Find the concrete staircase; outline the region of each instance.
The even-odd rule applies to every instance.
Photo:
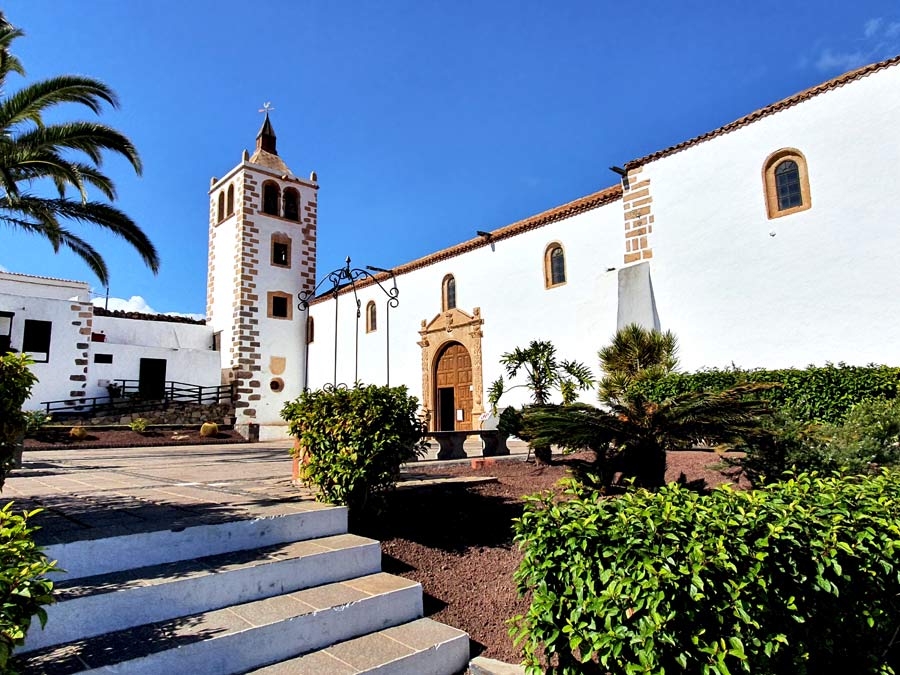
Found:
[[[25,646],[17,651],[15,666],[22,675],[85,673],[151,675],[220,675],[248,673],[263,675],[356,675],[362,673],[426,675],[454,675],[466,670],[470,652],[467,634],[422,617],[422,587],[418,583],[381,572],[381,551],[376,541],[347,533],[347,509],[313,504],[308,510],[261,518],[198,525],[175,531],[156,531],[72,542],[48,547],[47,554],[69,572],[57,578],[58,602],[49,608],[47,628],[33,626]]]

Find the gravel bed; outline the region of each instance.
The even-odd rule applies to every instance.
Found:
[[[145,432],[141,434],[128,429],[102,430],[85,427],[89,437],[80,441],[69,438],[68,428],[60,429],[41,430],[37,438],[25,438],[25,450],[51,450],[97,448],[154,447],[204,444],[241,443],[247,442],[234,430],[222,430],[214,437],[201,437],[198,428],[190,429],[170,429]]]
[[[521,514],[524,495],[551,488],[568,473],[566,465],[538,466],[516,458],[473,470],[467,463],[432,467],[416,466],[414,472],[447,476],[495,476],[499,481],[470,487],[448,485],[398,492],[392,495],[388,512],[375,524],[359,528],[359,533],[379,539],[382,543],[384,570],[421,582],[425,592],[425,613],[432,618],[467,631],[472,639],[472,657],[479,655],[514,663],[520,662],[520,653],[512,645],[506,620],[527,610],[528,601],[517,597],[512,576],[523,557],[512,541],[512,519]],[[668,480],[704,481],[710,486],[726,482],[740,485],[735,469],[726,465],[718,455],[708,452],[679,452],[669,454]]]

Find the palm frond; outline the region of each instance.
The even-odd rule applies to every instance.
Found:
[[[125,135],[106,125],[89,122],[68,122],[68,123],[38,127],[15,136],[15,146],[22,148],[51,149],[64,148],[83,152],[98,166],[102,164],[102,150],[112,151],[126,158],[132,165],[139,176],[142,171],[142,164],[136,148]]]
[[[95,113],[100,113],[104,102],[118,108],[118,101],[114,92],[106,85],[98,80],[82,76],[66,75],[40,81],[27,85],[0,103],[0,129],[8,130],[13,126],[30,120],[40,125],[42,121],[42,113],[54,106],[65,103],[76,103],[86,106]]]

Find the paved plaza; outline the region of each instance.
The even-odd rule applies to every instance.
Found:
[[[26,451],[24,468],[13,472],[3,489],[2,498],[15,502],[16,511],[37,508],[45,509],[33,521],[42,527],[35,538],[43,545],[229,521],[286,514],[319,508],[311,491],[291,484],[290,440],[254,444],[42,451]],[[424,461],[419,464],[407,465],[404,475],[407,485],[421,483],[414,473],[417,466],[438,466],[438,462]],[[480,447],[466,446],[471,457],[480,456]],[[524,448],[512,447],[514,454],[521,454]]]

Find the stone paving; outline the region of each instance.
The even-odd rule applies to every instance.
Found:
[[[321,508],[310,490],[298,488],[291,483],[290,440],[255,444],[42,451],[27,451],[23,469],[13,472],[4,486],[2,499],[14,502],[15,510],[45,509],[33,521],[41,527],[35,538],[43,545],[228,521],[237,519],[272,516]],[[407,464],[406,486],[433,484],[435,479],[414,476],[416,466],[440,466],[441,461]],[[466,446],[470,455],[480,455],[480,449]],[[523,448],[512,448],[514,455],[522,454]]]

